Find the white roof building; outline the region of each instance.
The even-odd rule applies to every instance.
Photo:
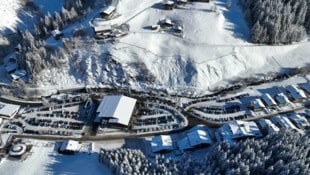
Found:
[[[307,98],[307,97],[304,92],[303,90],[299,89],[294,85],[290,85],[286,87],[286,89],[289,93],[289,94],[293,99],[294,100],[299,101],[297,100],[301,100]]]
[[[165,0],[161,2],[163,3],[161,4],[166,5],[174,5],[174,1],[170,0]]]
[[[212,144],[212,140],[206,129],[196,127],[191,130],[191,131],[186,134],[186,136],[181,139],[177,142],[178,146],[181,151],[185,151],[183,150],[194,148],[201,145],[207,145]]]
[[[304,84],[301,86],[303,90],[304,89],[309,95],[310,93],[310,83],[305,83],[307,84]]]
[[[170,151],[174,149],[172,140],[170,135],[158,135],[160,136],[156,136],[152,138],[152,140],[151,144],[152,150],[154,153],[159,152],[166,151]]]
[[[297,129],[296,127],[288,118],[281,116],[277,115],[279,116],[272,117],[271,120],[273,122],[279,126],[280,128],[287,129]]]
[[[112,29],[111,25],[101,25],[99,26],[95,26],[94,29],[95,33],[104,32],[111,32],[112,30]]]
[[[104,98],[97,109],[97,117],[102,118],[110,119],[114,119],[115,123],[118,123],[124,125],[128,125],[132,114],[134,110],[135,106],[137,100],[136,99],[121,95],[115,95],[111,96],[105,96]]]
[[[279,105],[284,106],[282,105],[286,105],[291,102],[289,100],[287,97],[288,96],[286,96],[282,93],[278,94],[277,94],[275,98],[275,99]]]
[[[236,121],[231,121],[220,128],[218,132],[219,132],[224,140],[229,140],[242,138],[247,137],[261,137],[262,135],[262,134],[259,129],[255,122],[251,121],[249,122],[245,121],[235,120]]]
[[[59,150],[62,151],[74,151],[72,152],[80,150],[81,146],[81,145],[78,141],[70,140],[67,140],[63,141]]]
[[[269,95],[271,94],[266,93],[261,96],[261,97],[263,101],[264,101],[267,106],[276,106],[277,104],[274,99]]]
[[[265,106],[262,101],[261,99],[255,99],[251,101],[250,104],[250,105],[253,109],[254,110],[260,110],[264,108],[265,108]]]
[[[301,129],[307,126],[309,126],[309,123],[305,117],[295,113],[292,114],[287,116],[287,118],[289,118],[297,127]]]
[[[116,7],[114,6],[109,6],[109,7],[105,9],[100,12],[102,15],[110,16],[114,11],[115,13]]]
[[[268,134],[275,133],[280,131],[280,129],[269,120],[267,119],[262,119],[258,121],[258,123],[264,131],[265,130],[266,130]]]
[[[11,118],[15,116],[18,112],[20,108],[20,106],[18,105],[9,104],[1,102],[0,103],[0,117]]]

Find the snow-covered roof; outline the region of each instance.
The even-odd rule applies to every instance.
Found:
[[[111,31],[112,29],[111,25],[102,25],[98,26],[95,26],[94,29],[95,32],[100,32]]]
[[[279,132],[280,130],[277,126],[273,124],[270,120],[266,119],[262,119],[258,121],[259,125],[264,129],[268,129],[268,133],[270,134],[271,133]]]
[[[152,138],[151,147],[152,147],[152,151],[154,152],[158,152],[167,150],[171,150],[175,149],[173,147],[173,143],[170,135],[158,135],[160,136],[156,136]]]
[[[1,134],[0,137],[1,141],[0,139],[0,148],[3,148],[4,147],[11,141],[12,137],[11,133],[3,133],[5,134]]]
[[[251,101],[251,105],[253,108],[254,109],[261,109],[265,107],[265,106],[261,100],[259,99],[255,99]]]
[[[183,151],[186,150],[193,148],[192,147],[189,142],[188,137],[184,137],[180,139],[177,141],[177,143],[179,150]]]
[[[304,84],[301,86],[306,92],[310,94],[310,83],[305,83],[307,84]]]
[[[17,113],[20,108],[20,106],[18,105],[9,104],[1,102],[0,103],[0,116],[10,117],[14,117],[16,113]]]
[[[290,85],[286,87],[287,90],[292,98],[295,100],[305,99],[306,97],[305,93],[300,89],[299,89],[294,85]]]
[[[119,124],[128,125],[129,122],[136,103],[136,99],[121,95],[115,95],[111,96],[105,96],[103,100],[101,102],[97,110],[98,116],[98,117],[107,118],[113,118],[117,119]]]
[[[16,70],[18,66],[18,64],[16,63],[11,63],[6,65],[5,64],[5,68],[6,72],[12,72]]]
[[[220,128],[220,132],[222,135],[224,139],[237,139],[239,138],[253,136],[258,137],[262,136],[262,135],[258,127],[255,122],[251,121],[249,122],[237,120],[233,121],[231,121]]]
[[[203,144],[211,144],[212,142],[212,141],[207,131],[206,130],[198,129],[193,131],[192,131],[187,134],[188,139],[190,144],[192,147]]]
[[[273,98],[267,93],[266,93],[261,96],[263,101],[266,102],[264,103],[268,105],[266,106],[276,106],[277,105]]]
[[[174,5],[174,1],[169,0],[165,0],[161,3],[164,5]]]
[[[113,6],[109,6],[109,7],[105,9],[102,11],[100,12],[106,15],[109,15],[113,13],[116,9],[117,8]]]
[[[287,96],[282,93],[278,94],[277,94],[275,98],[275,99],[280,105],[284,105],[290,103],[289,98],[288,100]]]
[[[172,21],[170,19],[166,18],[167,19],[164,19],[160,22],[163,24],[165,24],[172,25]]]
[[[11,78],[14,80],[20,79],[21,78],[27,75],[27,72],[24,70],[16,70],[16,71],[10,74]]]
[[[281,128],[288,129],[298,129],[295,126],[287,117],[281,116],[277,115],[279,116],[272,117],[271,120],[272,121],[275,123],[277,123]]]
[[[56,36],[64,34],[60,31],[61,30],[56,29],[52,31],[52,35],[55,37]]]
[[[66,140],[62,142],[60,149],[60,151],[78,151],[80,149],[81,145],[78,141],[70,140]]]
[[[305,117],[295,113],[292,114],[287,116],[290,120],[294,122],[297,126],[302,128],[309,125],[309,123]]]

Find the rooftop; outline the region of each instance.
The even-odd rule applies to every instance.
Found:
[[[152,138],[151,147],[152,147],[152,151],[154,152],[158,152],[166,150],[173,150],[173,145],[172,140],[170,135],[158,135],[160,136],[156,136]]]
[[[60,151],[78,151],[80,149],[81,145],[78,141],[70,140],[66,140],[62,142],[60,149]]]
[[[276,104],[276,103],[272,97],[271,98],[270,94],[266,93],[262,95],[262,99],[267,105],[268,106],[275,106]]]
[[[286,87],[287,90],[294,100],[298,100],[306,98],[306,96],[304,92],[300,89],[299,89],[294,85],[290,85]]]
[[[136,103],[136,99],[121,95],[114,95],[112,96],[105,96],[103,100],[101,102],[97,110],[98,116],[98,117],[105,118],[113,118],[117,119],[118,123],[125,125],[128,125],[133,111]]]
[[[19,105],[8,104],[6,103],[0,102],[0,116],[11,117],[13,117],[18,111],[20,107]]]

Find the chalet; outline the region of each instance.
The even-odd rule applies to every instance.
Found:
[[[275,96],[275,98],[276,102],[280,105],[278,106],[284,106],[290,103],[289,98],[288,100],[287,96],[282,93],[278,94]]]
[[[176,4],[177,3],[179,5],[184,5],[188,3],[188,0],[177,0]]]
[[[286,117],[292,121],[292,123],[294,123],[298,128],[302,129],[306,127],[307,126],[309,126],[309,123],[305,117],[295,113],[289,115]]]
[[[273,98],[267,93],[266,93],[261,96],[261,97],[264,103],[268,107],[276,106],[277,104]]]
[[[286,87],[286,89],[288,92],[288,94],[294,102],[299,102],[307,98],[303,90],[302,90],[298,88],[294,85],[290,85]]]
[[[111,6],[107,7],[107,8],[100,11],[100,16],[103,18],[107,19],[111,19],[114,14],[116,11],[116,7],[112,6]]]
[[[57,30],[53,30],[52,33],[53,37],[57,40],[59,39],[64,35],[63,32],[59,31],[61,30],[55,29]]]
[[[276,133],[280,131],[280,129],[273,123],[269,120],[267,119],[262,119],[257,122],[261,132],[266,135],[269,134]]]
[[[160,25],[159,25],[155,24],[157,25],[152,25],[151,28],[153,30],[159,30],[160,29]]]
[[[220,128],[218,130],[216,133],[216,137],[218,141],[227,140],[238,140],[243,138],[252,137],[261,137],[262,135],[262,134],[259,129],[255,122],[251,121],[247,122],[247,121],[234,120],[236,121],[231,121]]]
[[[310,83],[309,82],[304,84],[300,87],[309,94],[307,95],[310,95]]]
[[[152,138],[151,146],[153,154],[154,153],[168,152],[174,150],[173,143],[170,135],[158,135],[160,136],[156,136]]]
[[[186,134],[186,136],[179,140],[177,142],[178,147],[181,152],[183,152],[186,150],[194,149],[212,144],[212,141],[207,129],[200,126],[197,126],[193,128]]]
[[[24,70],[16,70],[16,71],[10,74],[10,76],[11,80],[15,81],[20,79],[26,76],[27,74],[28,73]]]
[[[105,38],[111,35],[112,31],[112,29],[111,25],[102,25],[100,26],[96,26],[93,28],[95,33],[95,37],[98,38]]]
[[[162,3],[164,9],[167,10],[172,10],[173,9],[175,5],[174,1],[168,0],[164,0]]]
[[[209,0],[193,0],[191,1],[198,2],[205,2],[209,3],[211,1]]]
[[[178,33],[182,33],[183,31],[183,27],[181,25],[177,25],[175,28],[175,32]]]
[[[64,154],[74,154],[75,152],[80,150],[81,146],[81,145],[78,141],[70,140],[66,140],[62,142],[60,148],[59,146],[58,152]]]
[[[263,110],[265,107],[265,106],[262,101],[261,99],[255,99],[251,101],[249,105],[252,110],[257,111]]]
[[[164,28],[171,27],[173,26],[173,24],[171,20],[169,19],[162,19],[164,20],[160,21],[160,26]]]
[[[296,127],[287,117],[281,116],[277,115],[279,116],[272,117],[271,120],[272,122],[276,124],[279,128],[284,129],[290,130],[294,129],[296,130],[297,128]]]

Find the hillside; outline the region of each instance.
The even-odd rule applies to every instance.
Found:
[[[187,88],[205,92],[217,86],[225,84],[239,77],[262,76],[269,72],[286,71],[290,68],[301,67],[309,63],[310,47],[310,41],[306,39],[300,42],[289,45],[270,46],[251,44],[250,39],[250,33],[242,11],[236,0],[232,1],[232,6],[228,10],[225,5],[226,0],[216,0],[209,3],[191,3],[177,9],[169,10],[161,10],[160,0],[145,0],[141,3],[134,0],[119,0],[117,7],[118,18],[102,23],[121,24],[126,23],[131,27],[128,35],[118,39],[113,43],[97,43],[92,39],[91,22],[98,13],[102,6],[98,6],[91,12],[87,14],[80,23],[73,23],[63,30],[68,41],[81,46],[70,49],[65,58],[65,63],[60,67],[46,67],[40,72],[40,76],[36,77],[36,84],[42,88],[66,88],[79,85],[103,85],[121,86],[129,84],[134,88],[144,88],[149,87],[179,90]],[[182,35],[176,35],[168,31],[150,31],[149,26],[156,24],[160,21],[168,18],[174,22],[181,23],[184,29]],[[90,36],[80,41],[71,35],[73,30],[81,27],[86,28]],[[60,44],[59,42],[49,38],[47,43]]]

